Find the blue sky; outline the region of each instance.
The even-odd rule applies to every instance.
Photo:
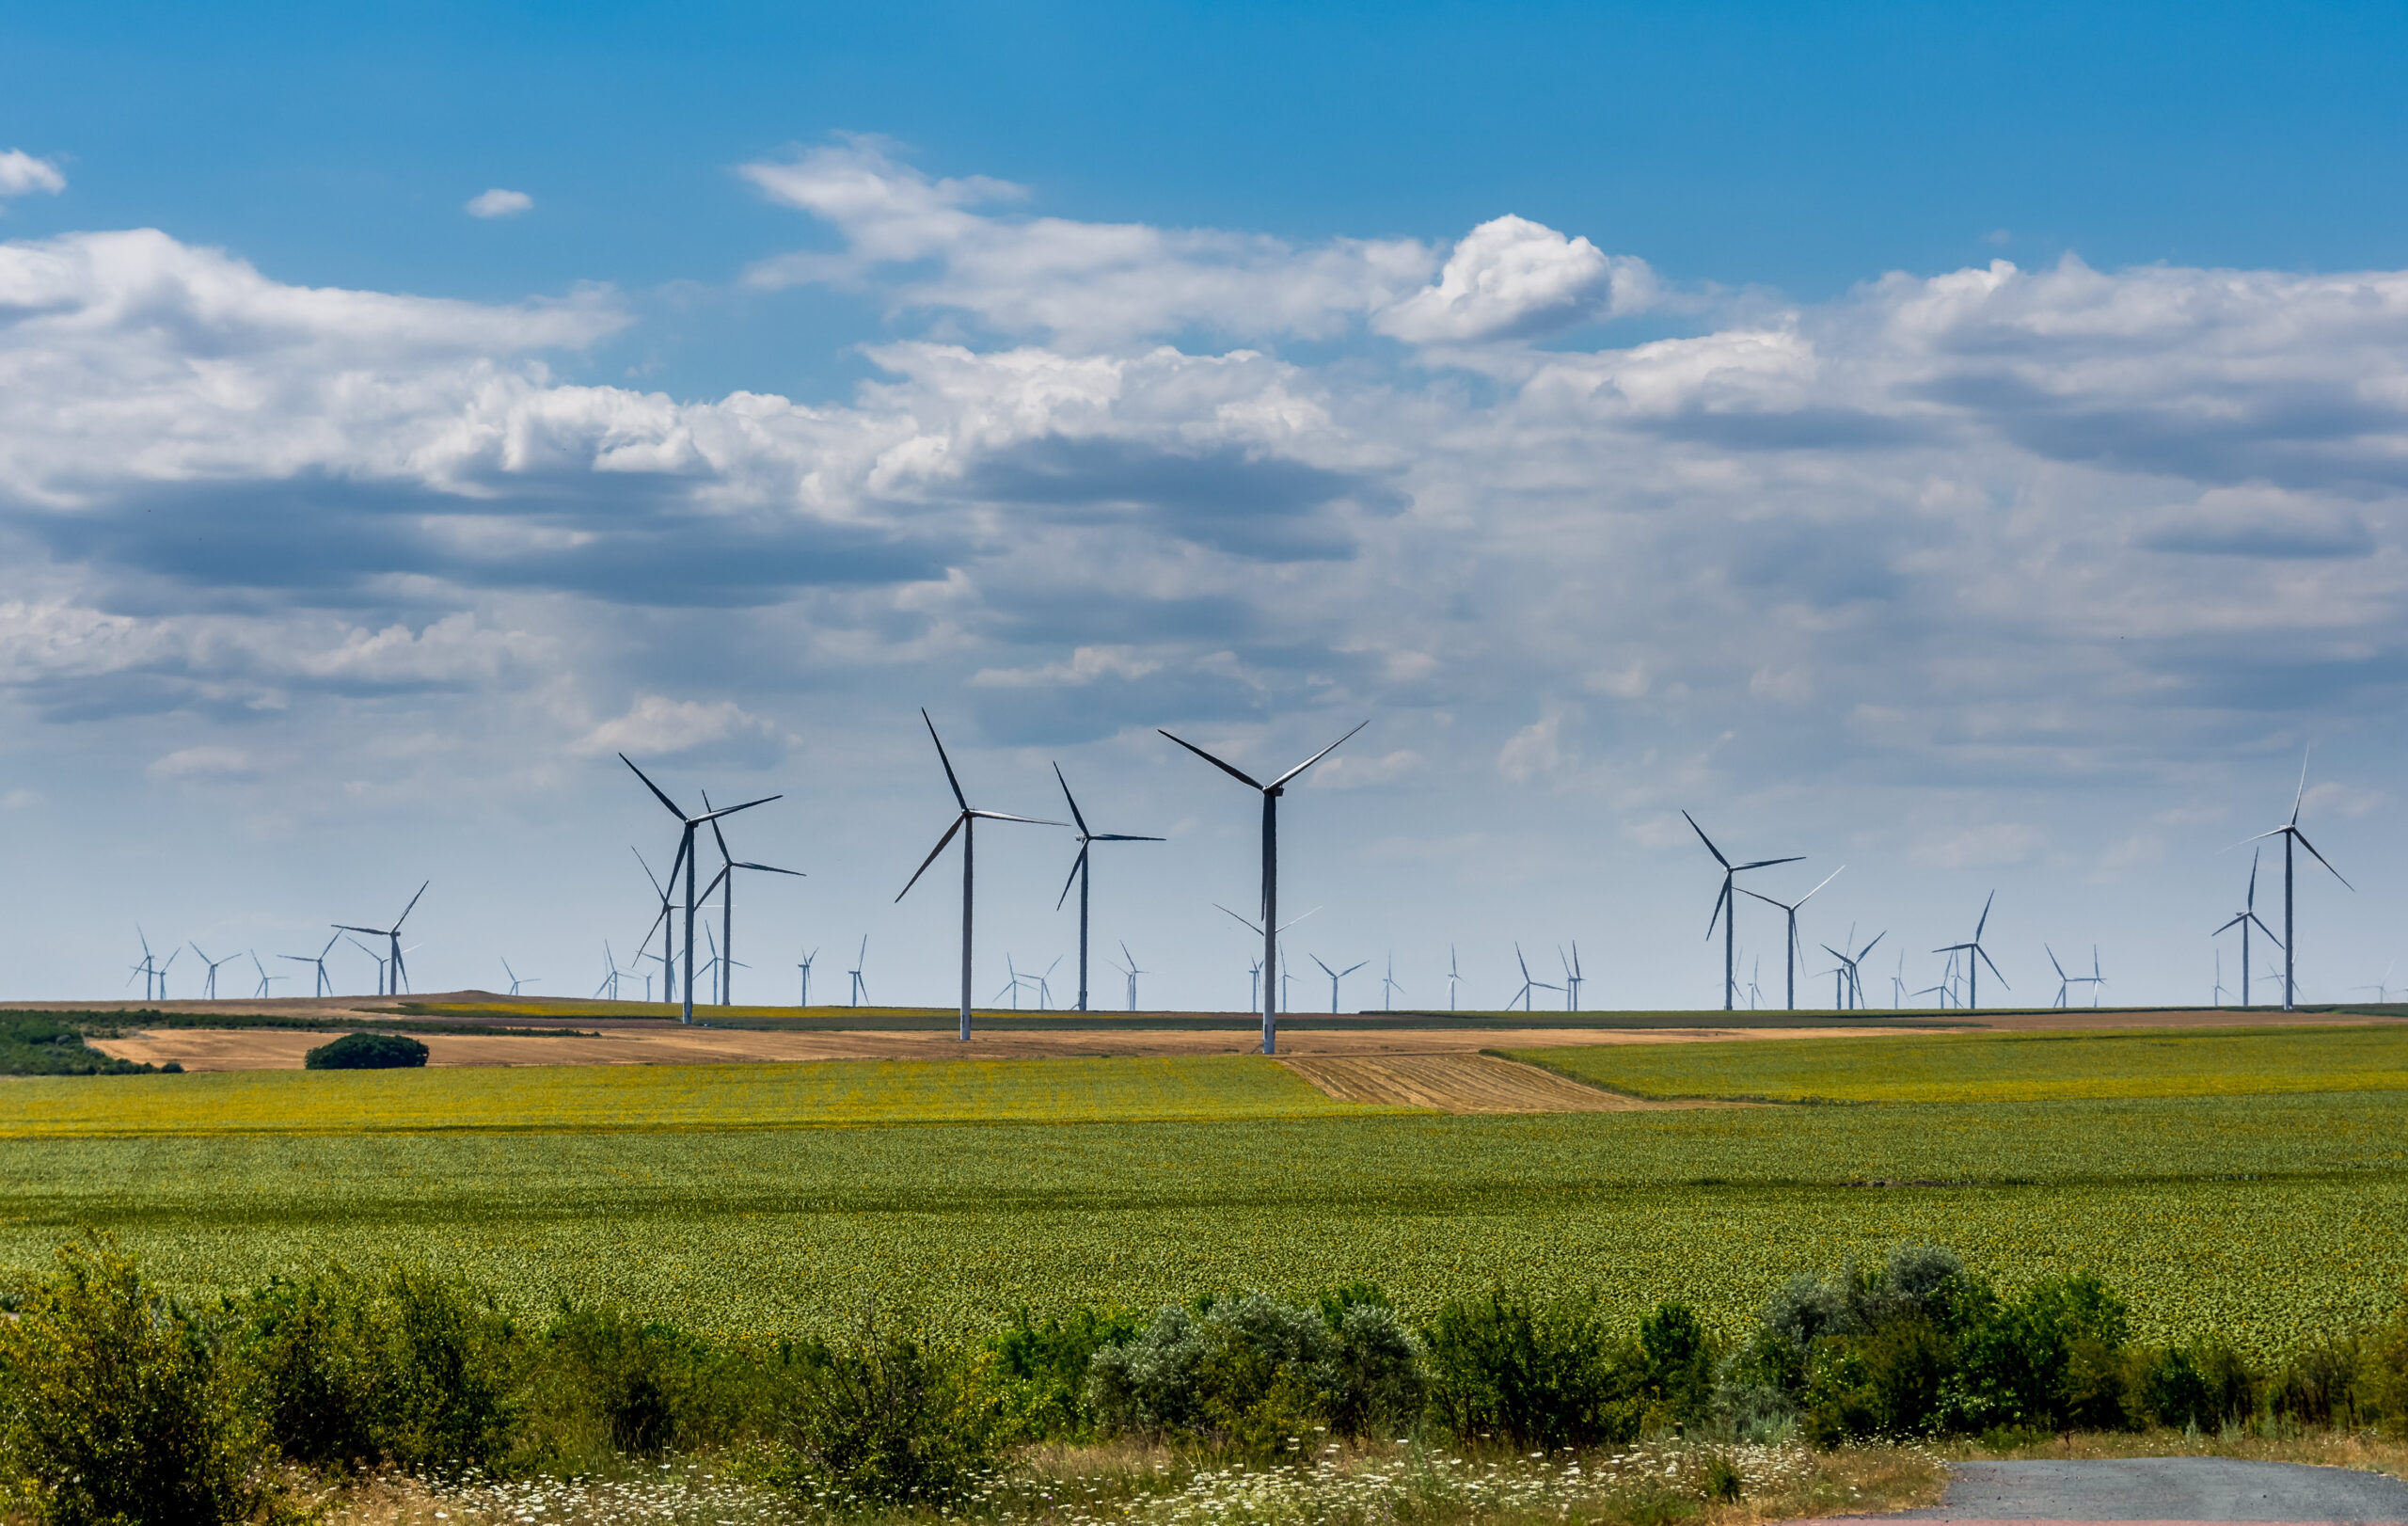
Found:
[[[883,908],[942,819],[913,707],[926,702],[1007,808],[1044,814],[1054,757],[1168,843],[1114,906],[1166,1001],[1234,1003],[1207,903],[1248,895],[1246,813],[1150,734],[1187,726],[1265,762],[1376,717],[1300,813],[1292,904],[1320,903],[1332,963],[1396,949],[1418,1000],[1447,941],[1495,987],[1515,940],[1598,949],[1604,1003],[1703,1002],[1718,969],[1694,936],[1712,894],[1677,809],[1843,875],[1817,939],[1888,925],[1923,963],[1995,882],[2020,993],[2052,946],[2099,944],[2125,998],[2197,997],[2244,862],[2217,850],[2280,812],[2311,739],[2327,847],[2361,888],[2325,896],[2311,991],[2378,979],[2396,942],[2398,806],[2385,775],[2408,639],[2400,516],[2407,308],[2395,8],[1212,7],[19,8],[0,40],[0,682],[11,708],[0,838],[64,876],[0,894],[26,943],[0,959],[13,989],[95,996],[119,983],[126,925],[269,951],[435,874],[420,983],[489,983],[500,951],[559,990],[644,915],[625,848],[650,826],[610,755],[624,746],[698,790],[788,789],[747,850],[816,873],[761,895],[766,943],[880,941],[889,996],[943,1000],[947,917],[936,898]],[[1041,964],[1063,949],[1058,849],[994,849],[994,953]]]

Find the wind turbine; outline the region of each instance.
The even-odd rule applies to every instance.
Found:
[[[1332,1014],[1336,1015],[1339,1009],[1339,982],[1343,977],[1364,967],[1368,962],[1360,962],[1343,971],[1333,970],[1316,955],[1312,955],[1313,961],[1332,980]]]
[[[1059,911],[1074,880],[1080,888],[1078,990],[1077,1010],[1088,1009],[1088,950],[1090,865],[1089,850],[1094,842],[1164,841],[1158,836],[1094,833],[1089,830],[1056,761],[1053,766],[1075,823],[1077,852],[1056,906]]]
[[[2215,964],[2215,976],[2211,994],[2211,1006],[2221,1008],[2224,1004],[2225,989],[2222,984],[2221,972],[2221,946],[2214,947]]]
[[[153,1000],[153,989],[161,981],[161,972],[147,940],[147,936],[137,923],[137,936],[141,943],[144,956],[141,962],[132,967],[133,973],[143,976],[145,987],[144,1001]],[[164,993],[157,999],[164,999]]]
[[[1018,972],[1011,957],[1007,952],[1006,962],[1009,978],[1006,988],[999,991],[990,1001],[999,1004],[1008,993],[1013,1010],[1019,1010],[1019,997],[1024,980],[1028,978]]]
[[[1516,942],[1514,946],[1518,964],[1524,977],[1523,985],[1513,999],[1508,1001],[1507,1009],[1511,1009],[1513,1000],[1520,1000],[1526,1012],[1530,1011],[1533,993],[1537,989],[1560,990],[1560,988],[1549,983],[1534,981],[1529,971],[1526,961]]]
[[[817,950],[814,949],[804,953],[797,967],[800,972],[800,981],[799,1007],[808,1007],[808,992],[811,971]]]
[[[2044,948],[2060,981],[2060,986],[2052,1006],[2063,1010],[2068,1006],[2068,987],[2077,978],[2067,976],[2054,955],[2052,948],[2044,942]]]
[[[806,877],[803,872],[752,862],[733,860],[718,820],[713,819],[710,823],[716,846],[722,859],[722,867],[712,883],[721,886],[722,917],[721,946],[724,963],[721,970],[721,1006],[733,1006],[731,968],[751,966],[733,960],[732,902],[736,870],[742,869],[798,877]],[[705,789],[701,794],[706,810],[711,807]]]
[[[2387,1005],[2390,1001],[2388,979],[2396,964],[2395,961],[2387,964],[2383,976],[2377,983],[2366,985],[2359,985],[2349,988],[2353,991],[2364,990],[2375,990],[2378,993],[2377,1005]]]
[[[2250,970],[2251,966],[2250,929],[2253,924],[2281,948],[2286,940],[2276,938],[2254,912],[2255,884],[2261,849],[2253,851],[2252,866],[2243,907],[2231,919],[2214,930],[2213,937],[2239,926],[2242,931],[2242,975],[2241,991],[2243,1009],[2253,1005]]]
[[[1965,952],[1969,980],[1966,1006],[1968,1009],[1978,1009],[1978,967],[1984,963],[1988,963],[2003,987],[2011,988],[1981,945],[1980,941],[1995,895],[1994,889],[1986,901],[1972,939],[1967,943],[1938,948],[1935,952]]]
[[[1383,996],[1382,1001],[1382,1010],[1393,1011],[1393,993],[1403,989],[1393,978],[1393,957],[1392,952],[1387,955],[1382,978]]]
[[[2283,977],[2284,1010],[2294,1010],[2295,992],[2294,860],[2292,850],[2293,842],[2305,849],[2345,886],[2354,892],[2353,888],[2306,839],[2297,824],[2303,801],[2307,760],[2305,751],[2301,777],[2291,815],[2286,823],[2245,841],[2257,841],[2269,836],[2282,835],[2285,844],[2284,896],[2285,933],[2281,942],[2285,956]]]
[[[1866,1005],[1861,986],[1861,966],[1873,948],[1887,934],[1885,930],[1850,956],[1842,956],[1848,968],[1849,994],[1849,1009],[1861,1009]]]
[[[1893,978],[1893,1010],[1900,1008],[1905,991],[1903,972],[1904,951],[1900,949],[1898,967]]]
[[[594,993],[596,998],[603,998],[607,992],[607,999],[616,1002],[619,998],[619,982],[624,973],[617,967],[613,952],[607,938],[605,942],[606,961],[606,976]]]
[[[381,988],[388,983],[385,975],[386,962],[380,960],[380,994],[400,994],[407,980],[403,950],[399,943],[400,930],[432,881],[423,882],[419,892],[415,894],[400,917],[396,918],[391,928],[383,930],[348,925],[333,925],[341,930],[387,937],[389,949],[390,992]]]
[[[1717,919],[1722,920],[1726,935],[1725,961],[1725,1010],[1734,1009],[1736,987],[1735,975],[1735,902],[1734,895],[1735,873],[1803,859],[1797,855],[1734,866],[1685,809],[1682,814],[1723,869],[1722,883],[1706,935],[1709,942]]]
[[[248,955],[254,963],[260,980],[255,993],[258,999],[267,999],[270,995],[270,987],[274,979],[288,978],[283,976],[269,976],[255,950],[249,950]]]
[[[355,939],[349,939],[351,943],[373,960],[377,966],[377,993],[381,995],[385,994],[387,968],[387,962],[385,957],[376,953],[373,949]]]
[[[341,930],[330,936],[327,944],[316,957],[285,954],[277,956],[281,959],[311,963],[314,971],[314,997],[332,994],[332,983],[325,969],[325,957],[341,937]]]
[[[1798,913],[1804,903],[1846,868],[1844,864],[1794,903],[1783,902],[1772,898],[1742,887],[1740,892],[1782,909],[1785,914],[1787,926],[1786,993],[1788,1009],[1796,1009],[1796,976],[1798,951]]]
[[[858,953],[856,966],[848,972],[850,979],[850,1005],[857,1008],[862,1005],[866,995],[866,989],[863,972],[865,967],[866,935],[864,935]]]
[[[1447,978],[1449,989],[1450,1011],[1457,1010],[1457,989],[1461,980],[1454,945],[1450,945],[1450,966]]]
[[[511,984],[509,994],[515,996],[519,995],[521,985],[531,980],[539,981],[542,978],[518,978],[504,957],[500,962],[504,964],[506,976],[510,978]]]
[[[1278,970],[1276,946],[1277,897],[1276,805],[1286,785],[1370,723],[1368,720],[1265,786],[1221,759],[1164,730],[1163,735],[1247,786],[1259,791],[1262,803],[1260,865],[1261,885],[1260,907],[1262,935],[1265,941],[1261,1053],[1275,1054],[1276,1018],[1273,994],[1285,990],[1275,978]]]
[[[720,810],[706,809],[703,815],[689,816],[622,753],[618,755],[669,812],[681,821],[680,846],[668,878],[673,888],[681,864],[687,872],[684,909],[684,964],[681,982],[683,1004],[681,1022],[692,1023],[693,994],[693,954],[696,903],[696,830],[701,826],[783,797],[775,794]],[[668,910],[664,901],[664,918]]]
[[[2094,971],[2091,977],[2079,978],[2091,985],[2094,1009],[2099,1006],[2099,988],[2106,983],[2099,970],[2098,948],[2094,944]]]
[[[1062,960],[1058,955],[1055,960],[1050,962],[1044,971],[1029,978],[1033,979],[1037,987],[1040,1011],[1050,1009],[1050,975]]]
[[[1126,978],[1127,985],[1127,1009],[1132,1012],[1138,1010],[1137,976],[1147,973],[1138,967],[1123,940],[1119,946],[1124,958],[1129,962],[1125,966],[1116,965]]]
[[[1760,958],[1756,958],[1751,966],[1751,976],[1746,988],[1750,996],[1750,1010],[1756,1009],[1761,993],[1756,978],[1760,970]]]
[[[650,868],[641,850],[631,846],[631,850],[638,859],[658,899],[658,908],[654,924],[647,928],[640,946],[639,965],[644,958],[657,959],[662,965],[662,1000],[673,1000],[674,986],[674,926],[672,914],[673,894],[674,866],[672,873],[670,885],[665,886]],[[647,947],[651,931],[656,926],[663,931],[663,950],[658,956],[650,954]]]
[[[937,750],[959,813],[895,899],[898,903],[958,833],[964,847],[961,909],[962,919],[959,1029],[959,1041],[967,1042],[971,1036],[974,885],[974,823],[980,819],[1034,824],[1061,825],[1065,823],[970,808],[925,707],[920,711]]]
[[[215,977],[217,969],[225,963],[233,962],[238,956],[232,956],[220,960],[213,960],[195,944],[191,944],[197,955],[204,961],[206,967],[204,999],[214,999],[216,995],[215,987]]]
[[[1214,906],[1259,936],[1265,936],[1266,956],[1270,954],[1275,938],[1323,909],[1318,906],[1273,930],[1269,937],[1265,935],[1263,927],[1215,902]],[[1279,997],[1280,1009],[1284,1010],[1286,1006],[1284,984],[1275,988],[1270,980],[1264,978],[1264,971],[1279,969],[1275,961],[1267,960],[1255,965],[1254,972],[1262,1003],[1269,1003],[1275,990]]]
[[[1564,960],[1562,950],[1559,948],[1559,960],[1563,963],[1566,976],[1565,990],[1567,996],[1567,1011],[1579,1011],[1579,989],[1585,978],[1580,970],[1576,940],[1572,943],[1570,960]]]
[[[1259,959],[1251,963],[1249,972],[1250,978],[1250,992],[1249,1002],[1250,1008],[1259,1008],[1260,1004],[1259,995],[1261,963]]]

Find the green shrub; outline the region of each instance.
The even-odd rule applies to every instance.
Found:
[[[2361,1363],[2361,1342],[2353,1335],[2326,1334],[2313,1345],[2293,1354],[2269,1386],[2266,1402],[2272,1411],[2308,1425],[2356,1425],[2358,1419],[2357,1381]]]
[[[1654,1408],[1671,1423],[1690,1426],[1705,1417],[1710,1408],[1716,1385],[1717,1355],[1715,1345],[1695,1311],[1684,1303],[1666,1302],[1641,1320],[1638,1340],[1643,1361],[1641,1382]]]
[[[484,1292],[426,1269],[402,1266],[371,1282],[339,1266],[298,1280],[279,1280],[233,1306],[239,1327],[238,1363],[252,1408],[263,1417],[277,1445],[294,1459],[319,1465],[359,1465],[382,1458],[412,1471],[495,1468],[513,1451],[524,1413],[523,1373],[527,1359],[518,1332]]]
[[[2124,1349],[2129,1338],[2129,1314],[2123,1300],[2087,1272],[2041,1280],[2013,1304],[2001,1304],[1967,1328],[1958,1343],[1959,1385],[1954,1420],[1956,1428],[2122,1429],[2131,1423],[2124,1387]]]
[[[217,1379],[217,1364],[205,1332],[190,1314],[144,1281],[133,1261],[105,1241],[61,1248],[59,1271],[47,1280],[22,1280],[11,1289],[12,1317],[0,1318],[0,1473],[43,1522],[62,1526],[206,1526],[245,1518],[263,1503],[266,1493],[248,1477],[257,1450]]]
[[[851,1344],[838,1349],[816,1343],[789,1348],[784,1357],[796,1380],[782,1433],[799,1465],[785,1475],[785,1482],[808,1490],[829,1489],[842,1504],[911,1505],[938,1511],[959,1498],[994,1462],[996,1407],[977,1392],[965,1364],[907,1331],[866,1318]]]
[[[429,1054],[426,1044],[402,1034],[372,1032],[354,1032],[305,1052],[305,1068],[314,1070],[404,1068],[425,1066]]]
[[[1022,1307],[1006,1327],[985,1343],[990,1379],[1001,1401],[1001,1436],[1011,1440],[1085,1440],[1094,1436],[1098,1417],[1089,1398],[1089,1367],[1098,1351],[1131,1341],[1143,1328],[1137,1315],[1126,1310],[1081,1308],[1038,1324]]]
[[[146,1073],[164,1068],[110,1057],[89,1046],[84,1028],[48,1013],[0,1013],[0,1074],[35,1075],[67,1075]],[[171,1061],[164,1070],[180,1073],[182,1067]]]
[[[1646,1405],[1641,1390],[1644,1359],[1633,1343],[1613,1339],[1591,1300],[1534,1304],[1524,1296],[1494,1290],[1483,1298],[1458,1300],[1444,1306],[1423,1334],[1429,1357],[1431,1412],[1450,1431],[1463,1439],[1499,1438],[1524,1448],[1592,1445],[1636,1439]]]
[[[2244,1357],[2222,1342],[2201,1341],[2183,1347],[2168,1346],[2135,1353],[2129,1384],[2134,1418],[2154,1424],[2212,1432],[2228,1423],[2245,1422],[2258,1408],[2259,1382]]]
[[[719,1350],[669,1324],[640,1321],[610,1307],[562,1305],[529,1352],[532,1369],[525,1445],[537,1462],[576,1471],[603,1466],[616,1456],[728,1448],[768,1428],[776,1402],[762,1363],[748,1353]]]

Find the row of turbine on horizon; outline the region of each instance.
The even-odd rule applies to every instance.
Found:
[[[2284,952],[2282,1009],[2293,1010],[2296,1001],[2295,848],[2304,849],[2346,888],[2354,889],[2308,840],[2299,825],[2308,759],[2305,755],[2292,810],[2281,825],[2242,840],[2245,845],[2279,835],[2284,841],[2284,933],[2278,938],[2257,915],[2253,908],[2259,854],[2254,851],[2243,907],[2214,931],[2214,937],[2238,928],[2242,934],[2242,1006],[2251,1006],[2251,929],[2261,931]],[[1735,1009],[1737,993],[1735,925],[1736,897],[1743,894],[1783,911],[1786,920],[1786,1006],[1795,1009],[1798,947],[1798,911],[1846,868],[1842,866],[1792,903],[1738,885],[1736,876],[1751,870],[1804,861],[1798,854],[1734,864],[1686,809],[1681,813],[1723,872],[1706,933],[1709,942],[1718,924],[1724,930],[1724,1009]],[[1986,964],[2003,987],[2010,988],[1982,942],[1996,891],[1988,896],[1971,940],[1933,949],[1951,956],[1951,972],[1942,984],[1912,994],[1947,993],[1953,986],[1956,956],[1963,955],[1967,986],[1964,1006],[1977,1009],[1979,972]],[[1852,953],[1822,946],[1835,960],[1835,1006],[1861,1005],[1861,962],[1886,931]],[[2065,1007],[2069,985],[2090,983],[2094,997],[2105,979],[2099,974],[2096,947],[2092,976],[2070,976],[2044,944],[2060,983],[2056,1005]],[[1839,1000],[1842,992],[1855,993],[1856,1001]],[[2387,970],[2384,986],[2375,988],[2387,998]],[[2219,999],[2223,990],[2220,973],[2215,990]]]
[[[317,955],[278,954],[277,958],[313,966],[313,996],[331,995],[334,986],[325,969],[326,957],[347,932],[367,934],[387,939],[389,952],[383,956],[353,938],[352,945],[376,962],[378,973],[377,995],[397,994],[406,988],[405,954],[420,946],[402,947],[399,931],[432,881],[423,883],[388,930],[331,923],[331,937]],[[146,1001],[167,999],[166,978],[182,948],[172,948],[166,962],[159,962],[148,942],[147,933],[136,924],[137,937],[143,951],[142,961],[132,966],[128,983],[137,977],[144,980]],[[194,942],[188,945],[206,965],[202,999],[217,999],[217,970],[242,955],[214,960]],[[267,999],[273,983],[290,977],[268,974],[255,951],[246,950],[259,976],[254,998]],[[514,978],[514,994],[519,982]]]

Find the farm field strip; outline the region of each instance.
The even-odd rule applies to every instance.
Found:
[[[1687,1097],[1804,1102],[1937,1103],[2373,1091],[2408,1089],[2408,1025],[2379,1025],[2065,1033],[1993,1033],[1853,1038],[1844,1041],[1799,1039],[1716,1047],[1599,1045],[1499,1051],[1511,1057],[1634,1096],[1656,1099]]]
[[[1331,1097],[1272,1061],[1234,1055],[1170,1057],[1038,1058],[1000,1061],[857,1061],[751,1065],[623,1066],[323,1072],[266,1070],[169,1075],[0,1079],[0,1138],[28,1139],[110,1136],[824,1126],[1006,1121],[1072,1122],[1360,1115],[1377,1108]],[[526,1041],[548,1046],[578,1041],[545,1039]]]
[[[2008,1283],[2086,1265],[2131,1292],[2144,1335],[2219,1330],[2261,1351],[2287,1349],[2321,1321],[2360,1322],[2393,1307],[2408,1275],[2408,1094],[1462,1117],[1418,1114],[1236,1122],[687,1132],[95,1138],[0,1142],[0,1263],[31,1267],[84,1224],[112,1231],[186,1293],[220,1292],[334,1255],[362,1264],[406,1257],[491,1280],[531,1315],[565,1292],[726,1332],[831,1331],[858,1314],[863,1290],[957,1333],[982,1332],[1021,1304],[1041,1313],[1085,1300],[1149,1306],[1230,1285],[1298,1293],[1357,1275],[1384,1282],[1413,1311],[1499,1282],[1552,1292],[1589,1287],[1630,1319],[1663,1296],[1689,1297],[1723,1328],[1736,1330],[1784,1276],[1911,1239],[1951,1244]]]

